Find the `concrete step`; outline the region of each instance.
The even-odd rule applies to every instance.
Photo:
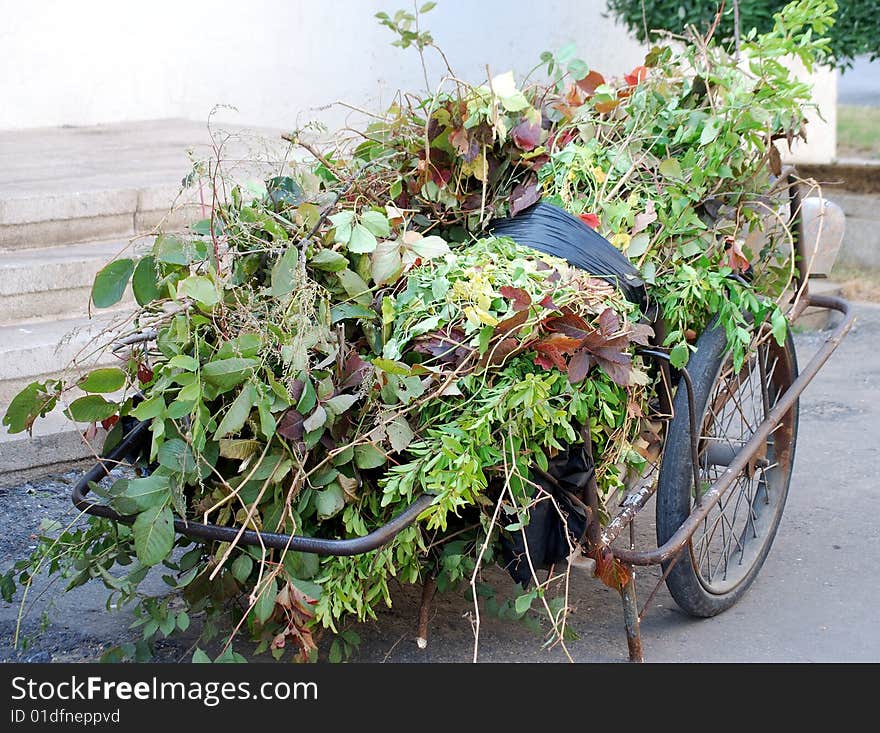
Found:
[[[90,441],[84,437],[85,426],[79,426],[68,420],[59,408],[34,424],[32,437],[26,433],[10,434],[0,429],[0,487],[15,485],[37,476],[68,470],[73,464],[93,461],[102,444],[106,433],[100,428]],[[8,404],[0,404],[0,415],[5,414]]]
[[[181,181],[193,169],[193,160],[211,160],[213,142],[206,124],[182,120],[152,121],[84,127],[68,127],[0,132],[0,250],[45,247],[98,239],[123,238],[150,231],[161,222],[167,232],[204,217],[201,200],[211,201],[210,191],[193,188],[181,190]],[[250,131],[233,128],[215,131],[227,167],[242,172],[242,160],[263,156],[267,164],[254,167],[247,163],[248,177],[262,178],[263,174],[280,174],[284,169],[283,144],[276,131]]]
[[[118,359],[110,353],[96,354],[89,343],[102,332],[124,321],[123,312],[115,312],[91,318],[75,318],[2,326],[0,330],[0,404],[8,403],[22,388],[32,381],[63,377],[72,382],[95,365],[118,363]]]
[[[89,312],[89,301],[92,283],[97,272],[113,259],[124,252],[124,256],[136,256],[153,241],[150,237],[131,245],[124,241],[90,242],[65,246],[0,252],[0,327],[28,321],[88,316]],[[130,288],[121,304],[133,303]],[[0,376],[4,370],[0,366]]]

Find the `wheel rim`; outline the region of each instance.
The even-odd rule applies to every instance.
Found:
[[[792,447],[795,413],[793,408],[786,415],[718,504],[714,507],[690,541],[691,560],[698,579],[707,592],[718,595],[729,593],[747,578],[773,537],[785,501],[793,456]],[[734,372],[730,358],[724,361],[717,376],[702,419],[698,453],[702,493],[723,474],[736,452],[749,438],[792,381],[792,366],[788,352],[764,334],[738,374]]]

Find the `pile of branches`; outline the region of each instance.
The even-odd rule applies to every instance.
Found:
[[[257,192],[224,176],[222,155],[197,169],[187,184],[208,187],[215,203],[186,236],[161,232],[144,256],[115,259],[96,276],[91,299],[99,309],[118,303],[130,282],[139,307],[128,328],[156,335],[133,348],[123,366],[93,370],[78,380],[33,383],[12,402],[3,424],[22,432],[61,402],[73,420],[107,427],[107,451],[134,419],[149,423],[150,445],[140,466],[93,489],[119,513],[136,517],[131,528],[95,518],[65,528],[3,578],[7,597],[47,561],[76,585],[99,576],[124,603],[135,603],[144,638],[113,652],[146,659],[157,636],[188,627],[191,615],[200,615],[202,640],[222,634],[222,658],[236,658],[231,641],[245,627],[261,652],[315,659],[319,630],[332,630],[331,658],[342,658],[357,645],[349,620],[374,617],[378,605],[391,603],[389,582],[431,579],[443,589],[465,582],[498,614],[525,619],[543,610],[551,642],[564,639],[568,603],[550,593],[567,569],[541,580],[531,570],[531,589],[503,603],[480,581],[480,568],[497,557],[502,539],[525,531],[531,508],[548,498],[532,475],[588,435],[601,494],[610,500],[657,459],[660,429],[649,412],[657,381],[634,351],[653,337],[640,309],[605,280],[489,232],[493,220],[516,215],[541,199],[563,207],[608,238],[637,267],[648,286],[648,306],[662,308],[664,333],[656,335],[680,367],[712,315],[724,322],[735,358],[742,360],[749,341],[748,320],[770,320],[779,339],[787,325],[776,301],[795,273],[789,234],[772,203],[780,157],[773,141],[799,134],[810,88],[791,78],[780,56],[792,52],[808,63],[828,50],[821,34],[830,16],[811,0],[786,7],[769,33],[743,40],[744,64],[697,36],[652,49],[643,65],[619,79],[606,78],[567,50],[541,57],[549,80],[517,82],[509,71],[475,87],[449,75],[434,93],[404,95],[362,130],[318,145],[299,130],[284,138],[308,158],[277,171]],[[383,524],[424,493],[434,498],[418,522],[377,552],[336,558],[175,537],[174,517],[246,529],[330,538],[360,537]],[[434,43],[407,12],[379,19],[422,53]],[[169,567],[167,581],[186,601],[144,596],[138,587],[150,566]]]

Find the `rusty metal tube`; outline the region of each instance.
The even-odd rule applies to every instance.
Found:
[[[839,345],[852,326],[854,315],[848,302],[839,297],[807,294],[807,305],[836,310],[843,314],[843,319],[780,399],[751,437],[737,454],[721,477],[703,494],[701,503],[668,541],[656,549],[643,551],[610,548],[616,558],[628,564],[645,566],[667,562],[684,548],[690,538],[712,509],[720,500],[746,466],[752,455],[760,448],[819,370]]]

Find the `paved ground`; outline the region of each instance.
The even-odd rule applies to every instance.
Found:
[[[875,517],[880,505],[877,465],[880,461],[880,406],[876,401],[880,380],[880,306],[860,305],[855,329],[802,397],[801,425],[792,490],[776,543],[755,585],[739,604],[718,618],[696,621],[679,613],[664,588],[658,594],[642,627],[646,654],[650,661],[792,661],[880,661],[880,638],[874,618],[880,599],[880,529]],[[37,613],[30,614],[23,625],[36,639],[26,652],[12,651],[10,641],[19,605],[0,602],[0,659],[83,660],[95,658],[104,644],[128,638],[129,617],[104,610],[104,592],[99,585],[88,585],[58,599],[49,627],[39,634]],[[411,588],[395,593],[395,606],[375,623],[357,627],[364,641],[358,658],[367,661],[469,661],[474,639],[468,619],[470,604],[458,595],[445,596],[436,604],[428,650],[419,651],[413,642],[417,596]],[[620,661],[627,658],[618,596],[587,577],[574,578],[570,597],[577,610],[572,623],[580,638],[568,645],[574,659],[584,662]],[[29,484],[0,492],[0,568],[4,568],[28,546],[28,537],[42,518],[66,512],[66,496],[75,473],[38,484]],[[481,661],[562,661],[560,650],[541,650],[542,639],[517,623],[483,619]],[[817,334],[801,334],[797,340],[800,360],[804,363],[822,338]],[[185,644],[165,644],[158,658],[171,661],[186,656]],[[651,538],[650,507],[639,526],[640,537]],[[638,577],[643,591],[657,574],[649,571]],[[509,587],[505,574],[495,572],[498,587]]]

